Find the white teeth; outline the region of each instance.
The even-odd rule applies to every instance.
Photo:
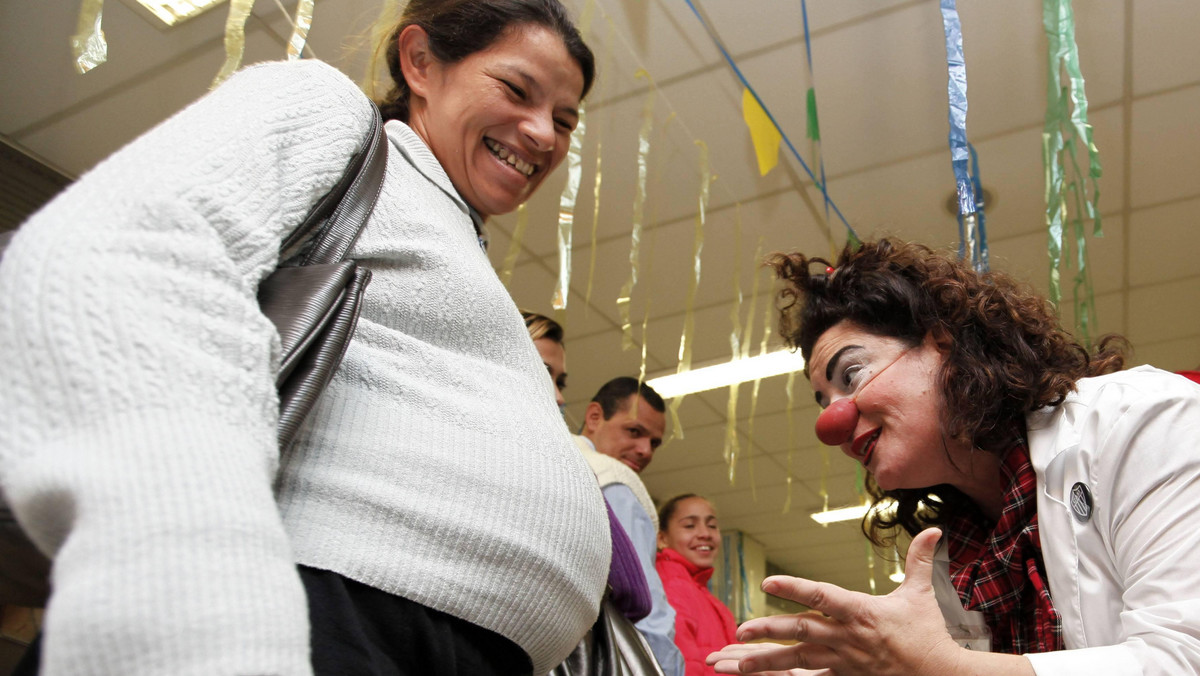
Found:
[[[499,143],[491,139],[485,139],[485,144],[494,155],[506,162],[526,176],[531,176],[535,169],[534,165],[524,161],[519,158],[507,148]]]

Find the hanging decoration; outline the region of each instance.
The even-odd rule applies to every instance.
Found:
[[[639,69],[634,77],[646,79],[649,85],[642,112],[642,121],[639,137],[637,165],[638,169],[631,233],[630,268],[630,277],[621,290],[616,302],[622,324],[622,350],[630,350],[633,345],[630,306],[632,292],[637,283],[640,243],[645,209],[647,172],[656,90],[648,72],[644,69]]]
[[[816,186],[820,187],[828,198],[823,181],[818,181],[813,172],[804,161],[789,138],[756,91],[746,78],[726,49],[718,34],[692,0],[684,0],[702,25],[712,41],[745,89],[754,98],[758,105],[779,134],[792,156],[802,168]],[[829,205],[847,230],[850,242],[859,242],[858,236],[833,201],[829,198]]]
[[[558,311],[565,311],[567,307],[571,274],[571,260],[574,214],[581,175],[582,147],[586,131],[584,106],[580,104],[578,125],[571,135],[569,149],[566,157],[567,179],[560,200],[557,238],[559,262],[559,271],[557,283],[552,298],[552,307]]]
[[[507,252],[503,261],[499,275],[501,282],[508,288],[514,272],[516,262],[519,256],[529,219],[526,205],[522,203],[517,210],[517,221],[513,231]]]
[[[772,170],[778,163],[779,147],[782,137],[771,121],[762,107],[748,89],[743,89],[742,106],[744,120],[749,130],[754,147],[760,176],[764,176]]]
[[[245,25],[253,7],[255,0],[231,0],[229,13],[226,21],[224,41],[226,56],[224,63],[210,87],[214,89],[226,80],[240,67],[244,53],[245,45]]]
[[[786,415],[788,432],[787,441],[787,462],[786,485],[786,496],[781,514],[786,514],[790,512],[792,500],[793,468],[794,453],[796,444],[796,438],[794,414],[795,406],[794,388],[796,371],[788,372],[785,388],[787,403]]]
[[[695,223],[693,247],[693,268],[686,299],[684,326],[681,334],[676,373],[682,374],[691,370],[695,324],[694,308],[696,296],[701,277],[701,256],[703,248],[706,213],[709,201],[711,183],[715,180],[710,171],[707,143],[697,139],[695,143],[699,150],[699,172],[701,178],[698,199],[698,209]],[[684,432],[678,416],[678,410],[686,396],[679,396],[672,399],[670,406],[673,437],[684,438]]]
[[[1075,254],[1074,298],[1076,327],[1084,343],[1090,345],[1096,318],[1093,286],[1087,261],[1086,219],[1093,221],[1093,236],[1102,238],[1103,234],[1098,204],[1100,193],[1098,181],[1102,174],[1099,152],[1093,140],[1093,130],[1087,119],[1088,106],[1075,38],[1074,16],[1070,0],[1043,0],[1044,27],[1048,42],[1047,109],[1043,134],[1043,158],[1046,186],[1046,217],[1050,266],[1050,300],[1057,305],[1061,299],[1060,267],[1063,263],[1063,240],[1068,224],[1074,234]],[[1081,170],[1076,157],[1081,144],[1087,150],[1088,166],[1086,176]],[[1074,202],[1073,216],[1068,207],[1069,200]]]
[[[940,6],[943,20],[948,69],[949,131],[949,143],[958,199],[958,217],[960,237],[960,256],[969,262],[976,271],[983,272],[988,269],[986,239],[980,227],[983,204],[977,200],[981,195],[981,189],[977,192],[978,180],[970,170],[971,151],[966,136],[966,119],[968,110],[967,81],[963,49],[961,25],[954,0],[941,0]]]
[[[807,114],[806,135],[810,140],[811,159],[814,165],[819,167],[820,177],[820,186],[824,200],[825,222],[829,223],[830,209],[830,201],[827,188],[825,170],[821,148],[821,138],[815,90],[815,77],[814,73],[809,25],[807,14],[807,0],[802,0],[801,4],[806,56],[810,85],[806,94],[806,108]]]
[[[316,0],[298,0],[295,16],[292,21],[293,31],[288,43],[287,60],[296,60],[300,58],[306,45],[308,34],[311,28]],[[281,11],[286,12],[283,7],[279,5]],[[278,5],[279,0],[275,0]]]
[[[602,169],[602,157],[604,125],[596,125],[596,162],[593,189],[593,209],[590,235],[590,256],[588,278],[585,295],[585,317],[590,312],[596,262],[598,238],[598,228],[601,199]],[[611,20],[606,17],[607,31],[601,72],[607,72],[611,64],[612,58],[612,44],[614,39],[615,27]],[[594,3],[590,0],[587,7],[594,7]]]
[[[738,310],[742,302],[740,294],[740,282],[738,288],[739,292],[732,317],[738,339],[731,342],[734,349],[732,360],[744,359],[748,357],[751,337],[753,333],[754,321],[756,311],[760,277],[755,270],[749,306],[744,327],[738,328],[740,321]],[[729,400],[727,406],[726,435],[724,453],[724,458],[728,465],[730,484],[734,484],[736,480],[736,467],[740,451],[740,443],[737,433],[737,411],[740,383],[735,383],[729,386]],[[764,240],[760,235],[753,260],[757,261],[761,259]],[[740,236],[740,219],[738,231]]]
[[[71,36],[70,42],[76,70],[79,74],[84,74],[107,61],[107,43],[101,26],[102,20],[103,0],[83,0],[80,7],[75,34]]]
[[[751,393],[751,403],[748,421],[748,445],[747,458],[751,484],[752,501],[757,502],[756,479],[754,469],[755,426],[757,409],[760,387],[762,379],[758,378],[753,381]],[[768,344],[770,333],[770,320],[773,309],[771,303],[764,303],[764,311],[762,337],[759,356],[766,356],[768,349]]]

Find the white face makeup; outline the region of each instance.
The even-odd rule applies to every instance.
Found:
[[[943,399],[936,382],[944,357],[930,336],[914,347],[899,339],[875,335],[850,322],[842,322],[827,330],[814,345],[810,367],[811,382],[818,403],[829,409],[821,415],[834,414],[845,415],[845,434],[835,435],[843,452],[871,471],[878,485],[885,490],[901,488],[921,488],[943,483],[957,483],[963,477],[951,459],[964,450],[943,436],[941,418]]]

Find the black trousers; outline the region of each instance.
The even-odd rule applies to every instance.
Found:
[[[311,629],[311,658],[315,676],[531,676],[532,665],[524,651],[514,643],[494,632],[406,599],[383,592],[328,571],[297,566],[307,594]],[[41,639],[40,633],[14,671],[12,676],[37,676]]]
[[[510,640],[491,631],[407,599],[383,592],[332,572],[299,566],[300,575],[307,591],[312,637],[312,662],[315,676],[531,676],[532,665],[524,651]]]

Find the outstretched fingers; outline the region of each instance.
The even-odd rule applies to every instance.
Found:
[[[713,667],[716,673],[727,674],[758,674],[762,676],[772,676],[784,674],[788,676],[824,676],[831,673],[825,668],[832,665],[837,656],[825,647],[813,645],[783,645],[771,643],[755,643],[751,644],[733,644],[709,655],[706,662]]]
[[[813,643],[826,645],[841,639],[845,631],[835,621],[816,611],[797,614],[770,616],[747,621],[738,628],[737,639],[744,642],[765,639],[792,641],[802,643]]]
[[[847,590],[832,584],[805,579],[779,575],[766,578],[762,585],[763,591],[774,596],[795,601],[842,622],[853,617],[859,612],[863,597],[871,598],[863,594]]]

